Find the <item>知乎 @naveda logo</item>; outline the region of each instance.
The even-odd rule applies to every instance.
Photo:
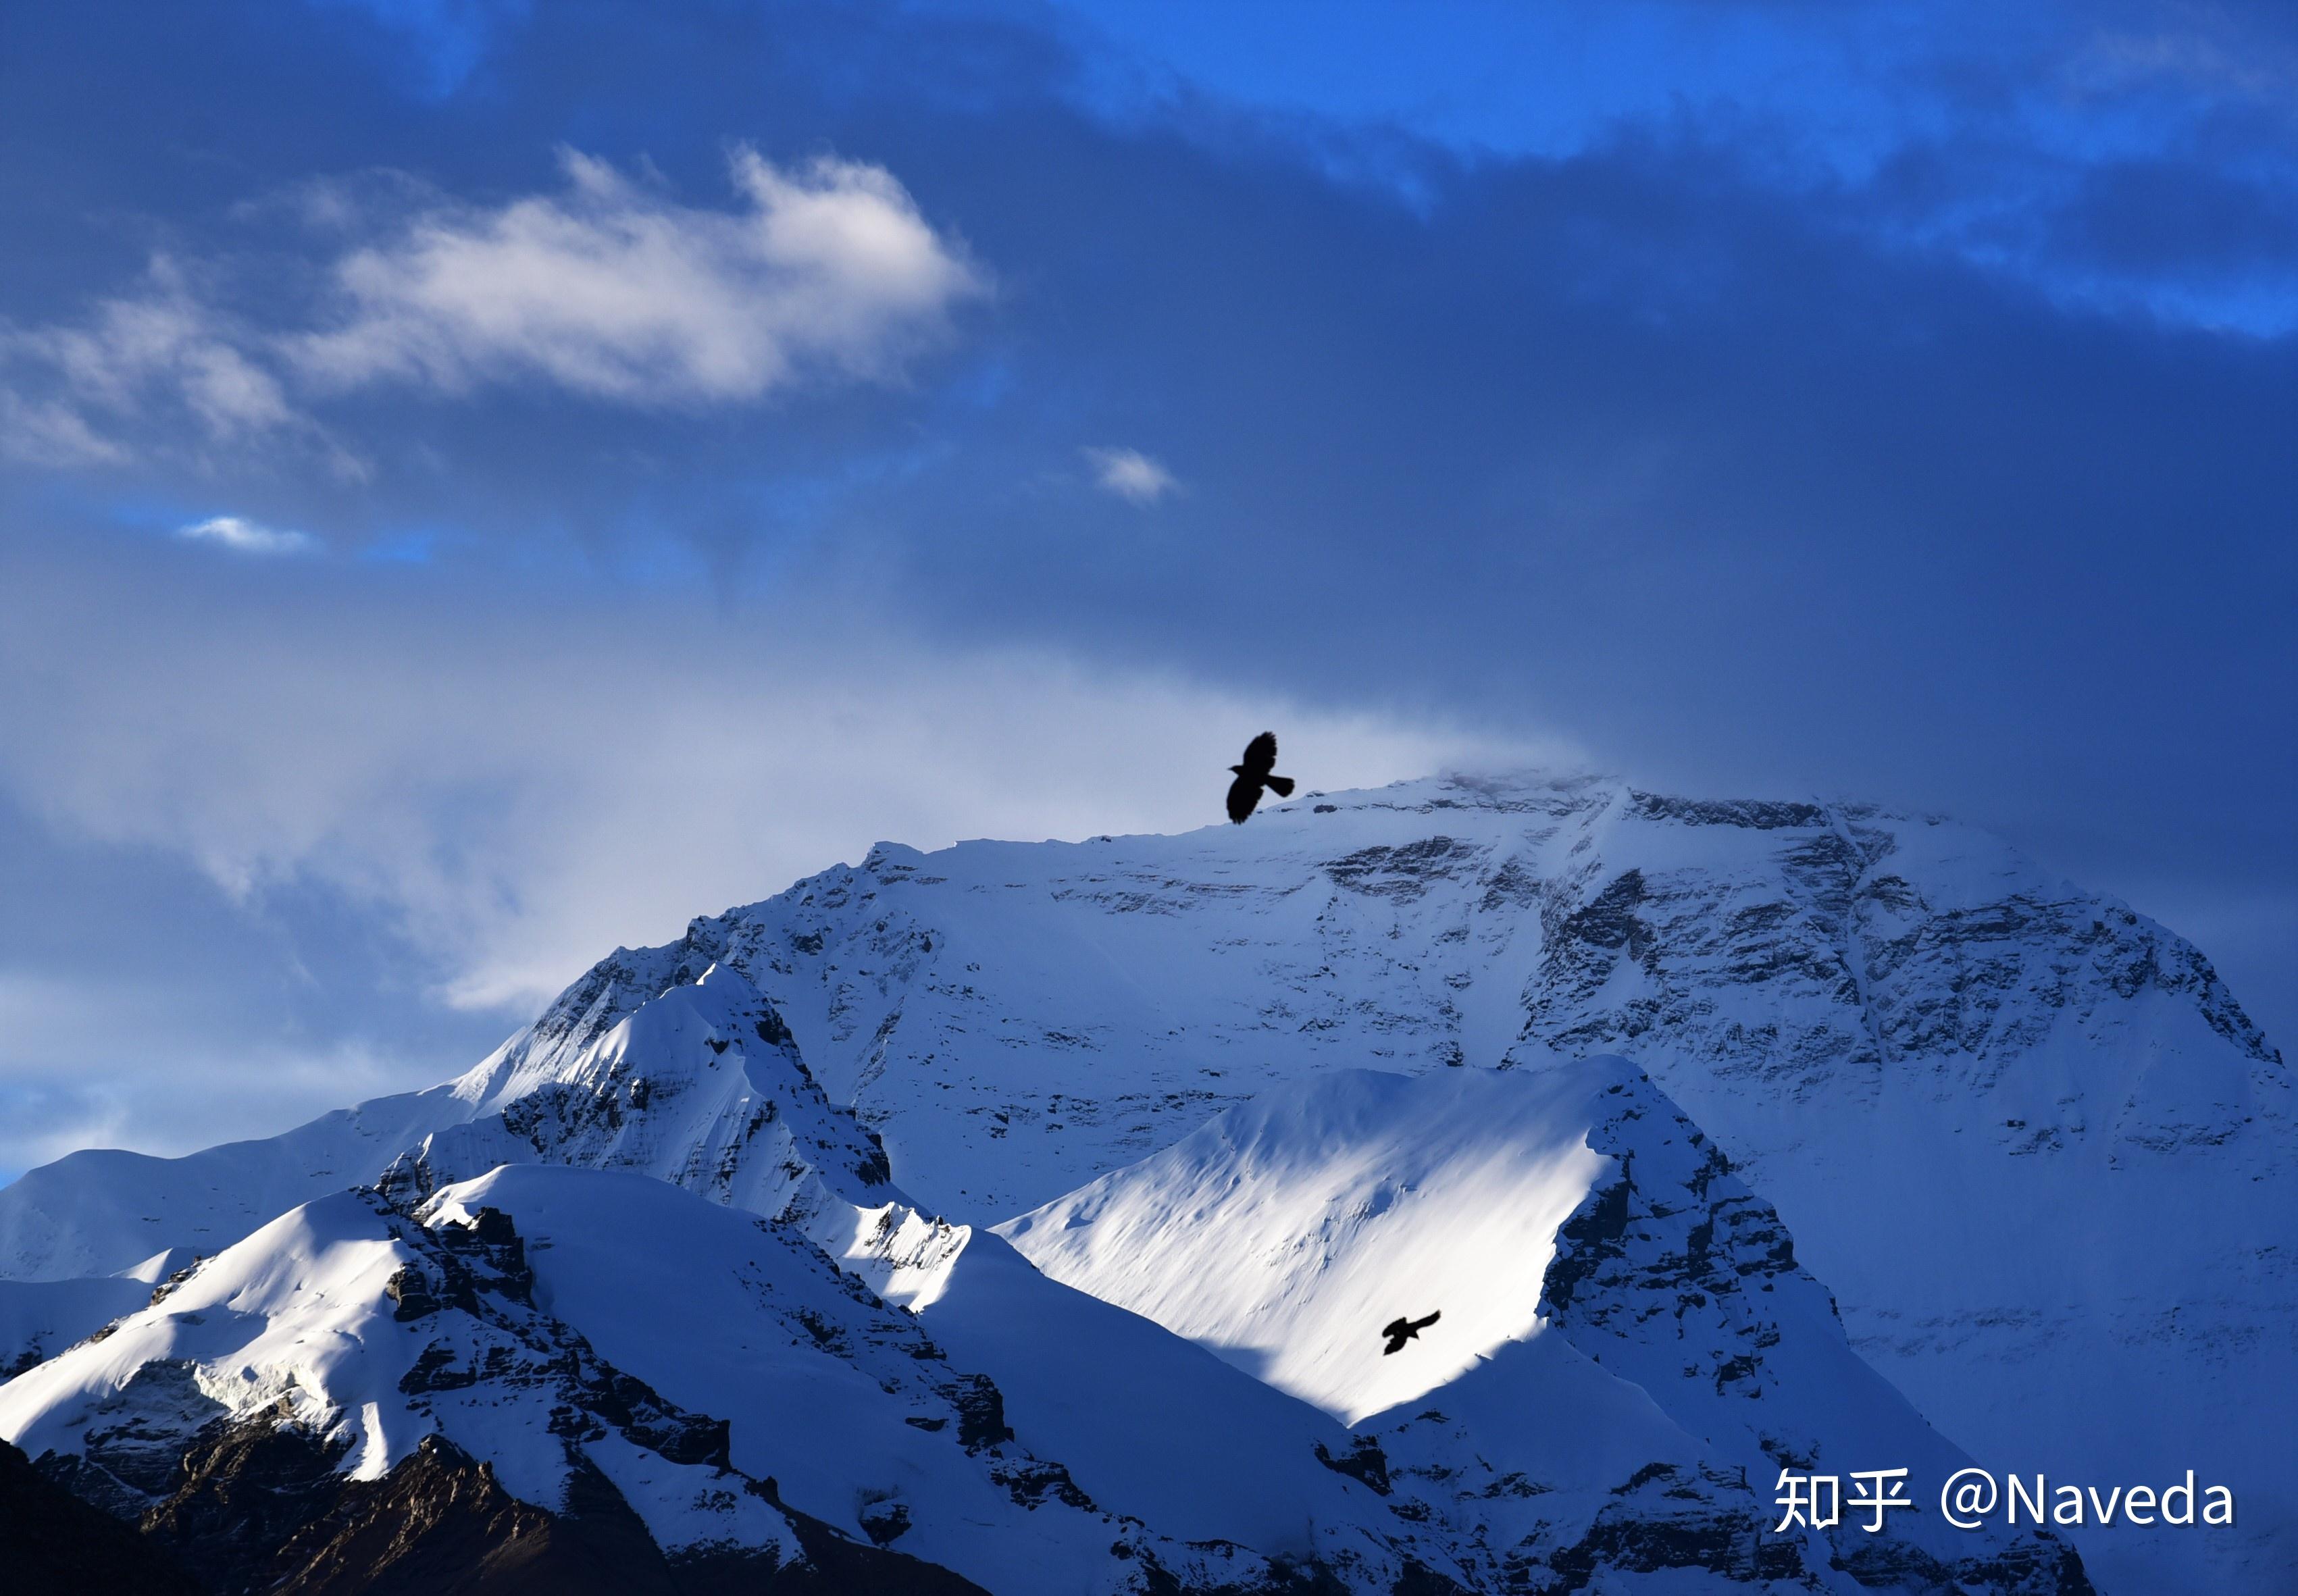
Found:
[[[1950,1526],[1969,1531],[1981,1528],[2000,1509],[2003,1525],[2112,1526],[2231,1526],[2235,1522],[2235,1499],[2229,1487],[2217,1484],[2198,1488],[2194,1470],[2186,1470],[2183,1483],[2161,1487],[2050,1484],[2046,1476],[1996,1475],[1971,1466],[1949,1476],[1938,1491],[1939,1511]],[[1917,1505],[1908,1493],[1908,1468],[1860,1470],[1839,1476],[1780,1471],[1775,1504],[1784,1510],[1772,1533],[1783,1534],[1793,1528],[1826,1529],[1840,1526],[1845,1511],[1869,1516],[1859,1527],[1870,1534],[1881,1531],[1890,1511]],[[1851,1481],[1850,1495],[1845,1495],[1844,1479]]]

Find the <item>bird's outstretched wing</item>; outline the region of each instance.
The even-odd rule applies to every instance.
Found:
[[[1436,1311],[1421,1319],[1413,1322],[1411,1328],[1414,1333],[1434,1325],[1441,1319],[1441,1311]]]
[[[1228,790],[1226,800],[1227,813],[1233,823],[1242,824],[1253,812],[1262,790],[1261,783],[1250,775],[1239,775]]]
[[[1242,768],[1244,774],[1257,781],[1269,775],[1273,770],[1277,756],[1277,740],[1273,732],[1263,732],[1248,744],[1242,759]]]

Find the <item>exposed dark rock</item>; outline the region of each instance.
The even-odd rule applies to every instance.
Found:
[[[2078,1552],[2046,1530],[2027,1540],[1995,1549],[1991,1553],[1946,1563],[1905,1542],[1886,1539],[1848,1538],[1850,1549],[1836,1556],[1833,1565],[1864,1586],[1896,1592],[1918,1591],[1949,1596],[1966,1591],[2039,1592],[2051,1596],[2096,1596]]]
[[[410,1321],[438,1311],[440,1304],[420,1271],[411,1268],[401,1268],[386,1284],[385,1294],[397,1304],[393,1319],[401,1322]]]
[[[959,1377],[947,1393],[959,1415],[959,1442],[969,1451],[1012,1441],[1015,1435],[1005,1420],[1002,1393],[986,1376],[966,1375]]]
[[[1723,825],[1757,830],[1810,827],[1823,823],[1825,811],[1808,803],[1750,800],[1698,800],[1631,790],[1631,811],[1644,819],[1668,820],[1692,826]]]
[[[1417,1560],[1408,1559],[1391,1592],[1391,1596],[1465,1596],[1463,1587],[1451,1578],[1432,1569]]]
[[[1701,1571],[1714,1584],[1755,1584],[1768,1581],[1816,1591],[1821,1588],[1805,1568],[1798,1542],[1761,1534],[1766,1526],[1749,1515],[1699,1506],[1663,1508],[1649,1500],[1608,1505],[1579,1541],[1550,1555],[1548,1580],[1527,1580],[1525,1589],[1550,1596],[1587,1589],[1606,1569],[1646,1574],[1672,1569]]]
[[[1439,835],[1401,846],[1368,848],[1327,863],[1324,867],[1335,883],[1368,896],[1410,901],[1424,895],[1433,881],[1454,878],[1485,851],[1480,845]]]
[[[942,1568],[852,1540],[776,1501],[768,1488],[753,1486],[788,1518],[804,1556],[787,1563],[773,1551],[666,1557],[615,1486],[587,1462],[574,1469],[564,1510],[555,1513],[508,1495],[490,1468],[440,1437],[429,1437],[380,1481],[350,1481],[327,1470],[326,1451],[289,1426],[258,1435],[252,1426],[203,1455],[183,1493],[149,1517],[149,1539],[31,1476],[74,1513],[91,1558],[120,1540],[146,1561],[120,1566],[136,1571],[132,1582],[24,1586],[28,1596],[95,1596],[112,1590],[152,1591],[157,1596],[983,1596],[979,1588]],[[173,1536],[204,1577],[196,1584],[156,1542]],[[8,1488],[6,1460],[0,1458],[0,1491]]]
[[[211,1590],[227,1595],[264,1589],[270,1583],[264,1574],[276,1550],[329,1507],[342,1485],[334,1470],[342,1454],[290,1419],[283,1410],[220,1426],[194,1443],[182,1457],[177,1485],[168,1497],[144,1515],[141,1525],[148,1537],[171,1550]]]
[[[1387,1460],[1376,1438],[1368,1434],[1353,1436],[1351,1451],[1336,1459],[1320,1442],[1314,1449],[1318,1461],[1329,1469],[1359,1480],[1379,1495],[1386,1496],[1391,1493]]]
[[[866,1504],[856,1517],[873,1544],[882,1547],[899,1538],[911,1528],[911,1518],[906,1506],[897,1501],[885,1500]]]

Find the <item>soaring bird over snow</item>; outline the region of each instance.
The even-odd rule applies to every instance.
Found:
[[[1272,773],[1277,753],[1276,734],[1266,731],[1250,741],[1240,764],[1229,767],[1236,777],[1227,795],[1227,813],[1233,823],[1242,824],[1255,809],[1264,787],[1282,798],[1289,798],[1294,790],[1294,780]]]
[[[1379,1334],[1388,1338],[1382,1355],[1391,1355],[1401,1350],[1408,1341],[1417,1338],[1420,1330],[1434,1324],[1441,1319],[1441,1310],[1418,1320],[1400,1317],[1383,1328]]]

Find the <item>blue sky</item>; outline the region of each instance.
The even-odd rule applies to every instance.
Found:
[[[84,1142],[176,1150],[459,1069],[613,943],[650,940],[890,836],[919,843],[1193,825],[1241,736],[1273,723],[1327,788],[1466,762],[1584,762],[1699,791],[1849,795],[1971,818],[2195,938],[2279,1042],[2298,1028],[2298,848],[2291,821],[2298,432],[2298,21],[2286,6],[2198,4],[323,4],[11,7],[0,24],[0,1176]]]

